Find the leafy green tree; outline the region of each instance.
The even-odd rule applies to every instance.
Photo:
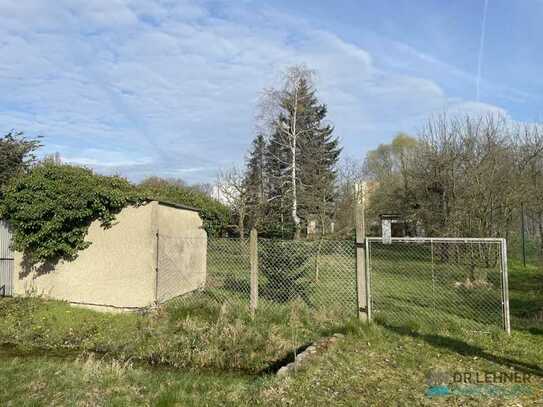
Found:
[[[245,183],[247,214],[250,227],[255,227],[259,229],[263,221],[266,202],[266,186],[267,182],[266,169],[266,150],[267,146],[265,138],[262,134],[258,134],[253,141],[250,150],[246,166],[244,183]]]
[[[262,295],[277,302],[287,302],[297,297],[301,297],[304,301],[309,302],[309,296],[311,284],[310,279],[310,267],[307,254],[307,248],[300,245],[309,245],[314,244],[309,242],[292,242],[281,240],[264,240],[259,243],[259,268],[266,278],[262,292]]]
[[[370,218],[374,218],[383,213],[395,213],[400,215],[403,220],[407,221],[408,231],[415,234],[414,230],[408,229],[412,224],[408,221],[413,219],[413,212],[418,206],[411,184],[411,173],[415,152],[418,146],[418,140],[404,133],[399,133],[390,144],[380,144],[377,149],[368,152],[364,164],[364,175],[379,186],[372,192],[368,214]]]
[[[289,182],[285,180],[285,175],[288,171],[289,153],[287,149],[281,143],[281,134],[275,131],[271,136],[266,148],[264,158],[264,167],[266,180],[265,195],[264,214],[260,228],[264,236],[280,238],[291,237],[293,233],[294,229],[290,214],[288,213],[290,204]]]
[[[39,139],[26,138],[22,132],[12,132],[0,137],[0,192],[6,185],[10,179],[25,172],[35,162],[36,158],[35,153],[41,146]]]
[[[326,225],[330,222],[334,212],[337,195],[336,186],[336,168],[341,151],[338,140],[332,136],[333,126],[323,124],[327,111],[326,106],[319,103],[312,90],[312,96],[307,103],[305,120],[310,121],[305,126],[308,130],[303,136],[300,143],[300,180],[299,184],[300,192],[300,215],[307,221],[311,217],[318,217],[322,234],[326,233]]]

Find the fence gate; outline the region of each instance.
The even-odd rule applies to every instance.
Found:
[[[393,238],[385,243],[382,238],[367,238],[367,264],[370,281],[370,311],[372,317],[390,324],[428,322],[438,329],[457,328],[468,331],[488,332],[492,327],[502,328],[510,333],[506,244],[504,239],[411,238]]]
[[[11,243],[11,235],[6,222],[0,220],[0,296],[11,296],[13,288],[13,277],[14,261],[13,254],[10,247]]]

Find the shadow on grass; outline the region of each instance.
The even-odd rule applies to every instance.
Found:
[[[526,295],[526,296],[522,298],[515,296],[509,299],[511,313],[512,317],[516,318],[532,320],[537,323],[537,315],[541,312],[543,312],[543,295],[539,298],[533,295],[531,296]]]
[[[387,324],[382,324],[385,328],[398,334],[408,336],[422,340],[431,345],[437,347],[450,350],[464,356],[475,356],[500,365],[510,367],[522,372],[541,377],[543,377],[543,370],[540,366],[492,354],[480,347],[472,345],[460,340],[450,337],[432,334],[422,334],[403,327],[395,326]]]

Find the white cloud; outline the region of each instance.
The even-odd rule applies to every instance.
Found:
[[[430,113],[452,106],[473,111],[484,106],[467,101],[451,100],[436,82],[425,78],[394,73],[377,66],[368,51],[345,41],[333,33],[317,29],[308,23],[264,9],[247,11],[225,2],[220,17],[198,2],[127,1],[61,1],[44,5],[44,1],[4,1],[0,7],[0,52],[8,57],[0,61],[0,121],[6,130],[13,128],[44,134],[48,152],[55,146],[69,161],[92,166],[105,172],[118,171],[136,179],[153,173],[196,180],[212,177],[219,167],[242,159],[252,136],[256,102],[260,91],[274,80],[279,70],[292,63],[304,63],[317,70],[320,95],[328,105],[330,117],[348,152],[356,155],[399,130],[410,130]]]
[[[447,112],[453,115],[471,115],[475,116],[498,115],[511,120],[510,116],[506,110],[497,106],[485,103],[472,101],[465,101],[463,102],[453,103],[448,107]]]
[[[122,152],[118,152],[107,150],[87,149],[77,152],[81,155],[65,155],[61,154],[61,158],[63,162],[85,166],[104,167],[108,168],[119,167],[126,167],[146,165],[152,163],[152,157],[138,157],[133,159],[127,158],[126,154]]]

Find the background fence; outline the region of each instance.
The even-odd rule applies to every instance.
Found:
[[[380,238],[367,238],[368,269],[371,281],[371,307],[373,317],[392,323],[406,323],[420,321],[433,323],[437,329],[457,326],[463,330],[486,331],[493,327],[509,329],[509,321],[507,291],[507,264],[505,242],[499,239],[396,238],[389,244],[384,244]]]

